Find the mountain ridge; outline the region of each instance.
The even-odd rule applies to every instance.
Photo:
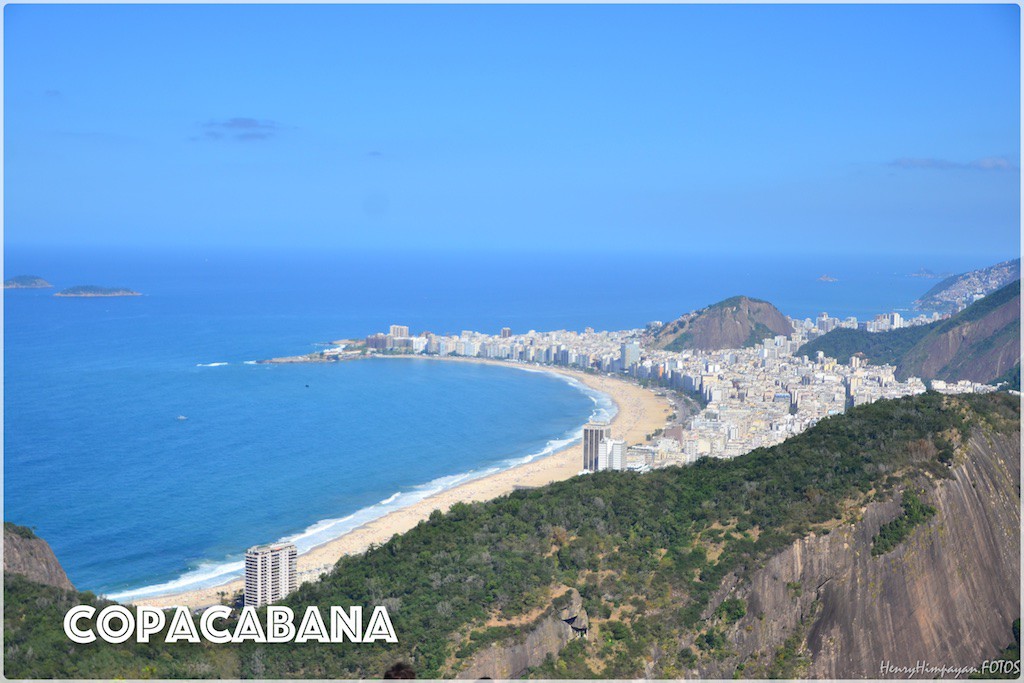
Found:
[[[874,364],[889,364],[896,367],[896,376],[902,380],[914,375],[926,380],[937,379],[947,381],[969,380],[986,384],[998,380],[1020,362],[1020,281],[1016,280],[980,299],[947,320],[885,332],[874,332],[838,328],[801,346],[795,355],[814,356],[819,350],[843,363],[847,363],[853,354],[862,353]]]
[[[671,351],[681,351],[686,349],[711,350],[752,347],[764,339],[780,335],[788,336],[794,331],[789,321],[772,303],[738,294],[683,316],[665,325],[652,335],[652,346]]]

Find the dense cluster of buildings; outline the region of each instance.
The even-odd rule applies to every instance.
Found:
[[[1020,278],[1020,258],[997,264],[988,268],[969,272],[955,277],[937,293],[925,296],[916,303],[921,306],[946,310],[954,313],[979,300],[988,294]]]
[[[795,329],[800,329],[810,334],[810,338],[840,328],[857,329],[869,332],[885,332],[908,327],[929,324],[949,317],[950,313],[942,314],[934,312],[929,315],[920,314],[912,318],[905,318],[897,312],[876,315],[872,320],[860,321],[853,316],[842,319],[835,317],[830,317],[827,313],[823,312],[813,321],[809,318],[802,321],[790,318],[791,323]]]
[[[925,384],[917,378],[898,381],[893,366],[872,366],[856,355],[844,365],[819,353],[813,358],[794,355],[804,343],[839,326],[879,331],[937,320],[937,316],[906,320],[895,312],[865,323],[852,318],[841,320],[822,314],[815,320],[793,320],[793,334],[768,338],[752,348],[678,352],[654,348],[650,331],[661,326],[656,320],[643,329],[601,332],[588,328],[582,333],[565,330],[514,334],[506,327],[496,336],[467,330],[458,335],[410,334],[407,327],[394,325],[388,333],[367,336],[366,347],[377,351],[466,356],[563,367],[629,376],[643,384],[685,392],[702,402],[703,409],[684,424],[670,425],[645,444],[626,444],[612,438],[608,425],[592,424],[584,429],[584,461],[581,468],[586,471],[640,469],[692,462],[701,457],[734,457],[759,447],[772,446],[849,407],[924,392]],[[951,383],[933,382],[932,389],[949,393],[986,392],[993,387],[969,382]]]

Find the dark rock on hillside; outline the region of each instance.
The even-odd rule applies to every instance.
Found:
[[[751,347],[763,340],[778,335],[790,335],[793,330],[787,318],[776,308],[768,302],[743,296],[736,296],[683,316],[661,328],[656,334],[653,343],[659,348],[678,351],[686,349],[707,350]]]

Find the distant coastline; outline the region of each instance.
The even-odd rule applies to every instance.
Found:
[[[112,297],[135,296],[142,296],[139,292],[124,288],[115,288],[103,287],[92,285],[79,285],[63,290],[54,294],[57,297]]]

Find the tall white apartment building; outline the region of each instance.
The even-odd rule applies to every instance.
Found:
[[[610,470],[621,471],[626,469],[626,462],[624,453],[625,449],[625,443],[623,440],[605,439],[598,444],[598,457],[597,470]]]
[[[293,543],[282,543],[250,547],[247,551],[245,561],[245,574],[244,605],[258,607],[281,600],[297,588],[297,573],[296,569],[297,549]]]
[[[611,428],[609,424],[605,422],[591,422],[584,426],[583,431],[583,469],[592,472],[598,470],[598,451],[600,443],[604,440],[611,438]]]

